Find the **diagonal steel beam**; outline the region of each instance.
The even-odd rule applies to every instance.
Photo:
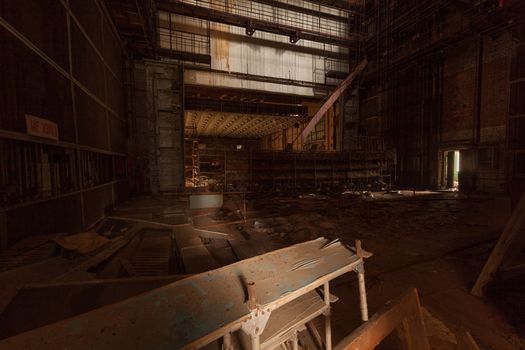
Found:
[[[302,139],[305,140],[309,133],[314,129],[316,125],[325,114],[333,105],[341,95],[351,84],[358,75],[363,71],[366,66],[368,62],[365,57],[353,71],[337,88],[326,100],[314,116],[307,125],[306,125],[301,134]]]

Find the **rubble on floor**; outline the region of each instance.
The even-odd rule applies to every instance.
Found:
[[[322,237],[341,240],[345,245],[361,238],[366,249],[375,252],[374,257],[367,262],[367,280],[372,310],[409,286],[416,286],[420,291],[423,304],[432,315],[428,322],[436,329],[438,341],[430,337],[433,348],[444,350],[454,344],[451,334],[457,335],[462,327],[471,332],[482,348],[504,350],[525,348],[525,343],[510,326],[492,302],[486,303],[467,294],[469,289],[501,231],[507,216],[506,199],[484,196],[469,197],[456,193],[393,191],[368,194],[356,192],[335,195],[283,194],[277,197],[269,194],[225,195],[222,208],[190,209],[188,198],[180,195],[137,197],[118,207],[86,236],[104,241],[87,249],[64,244],[64,238],[57,235],[27,238],[0,255],[0,282],[4,287],[0,293],[0,324],[16,326],[5,328],[0,337],[12,336],[21,332],[79,314],[167,284],[193,274],[207,271],[291,245]],[[341,311],[334,311],[333,326],[334,341],[339,341],[359,324],[352,315],[357,306],[348,303],[346,286],[356,283],[355,279],[335,280],[334,288],[342,304]],[[49,300],[61,311],[50,317],[35,317],[35,310],[42,309],[41,300]],[[467,304],[476,311],[454,315],[447,311]],[[65,297],[70,299],[67,310],[58,307],[60,303],[59,290],[68,291]],[[76,254],[62,254],[56,243],[56,239]],[[475,319],[475,314],[492,321],[486,326]],[[26,304],[30,310],[24,313],[14,312]],[[72,235],[67,240],[76,241]],[[519,321],[512,321],[519,328]],[[521,316],[515,313],[514,320]]]

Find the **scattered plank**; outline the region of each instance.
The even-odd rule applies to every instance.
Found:
[[[321,119],[337,100],[341,95],[352,83],[357,76],[363,71],[369,61],[365,58],[355,67],[354,71],[347,76],[340,84],[337,88],[325,101],[318,111],[304,128],[301,134],[302,139],[305,140],[310,133]]]
[[[368,321],[342,340],[334,349],[337,350],[372,350],[395,329],[399,329],[403,335],[406,350],[430,350],[422,315],[418,294],[416,289],[412,289],[377,313]]]
[[[500,268],[502,264],[505,260],[510,260],[512,256],[518,252],[523,250],[525,243],[524,241],[525,237],[522,232],[525,228],[525,194],[523,194],[519,203],[508,222],[503,233],[492,252],[482,270],[471,291],[471,294],[478,296],[482,296],[484,287],[488,284],[495,274]]]

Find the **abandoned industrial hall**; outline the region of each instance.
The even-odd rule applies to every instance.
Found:
[[[467,350],[525,350],[525,0],[0,0],[0,350]]]

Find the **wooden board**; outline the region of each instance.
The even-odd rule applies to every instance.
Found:
[[[377,313],[368,321],[342,340],[334,349],[337,350],[371,350],[378,346],[390,333],[396,329],[400,330],[403,337],[404,348],[408,350],[430,350],[422,316],[421,311],[418,294],[416,289],[412,289]]]
[[[203,244],[184,248],[180,250],[181,259],[184,265],[185,272],[189,274],[201,273],[215,269],[220,266],[212,256],[209,250]]]
[[[258,303],[265,309],[275,309],[320,286],[328,281],[352,270],[363,261],[339,242],[331,243],[325,238],[318,239],[275,251],[185,279],[147,293],[50,325],[1,341],[0,348],[29,350],[64,349],[174,349],[207,344],[250,317],[245,289],[246,282],[254,282]]]
[[[473,295],[482,296],[484,287],[489,283],[493,276],[500,268],[502,264],[505,260],[510,260],[512,256],[517,254],[524,249],[525,243],[525,235],[523,232],[525,229],[525,194],[523,194],[519,203],[508,222],[503,233],[492,252],[482,270],[471,292]]]
[[[261,348],[270,348],[281,343],[282,336],[305,324],[321,314],[328,308],[321,297],[316,291],[312,291],[298,298],[276,310],[272,313],[264,330],[260,338],[261,344]]]

